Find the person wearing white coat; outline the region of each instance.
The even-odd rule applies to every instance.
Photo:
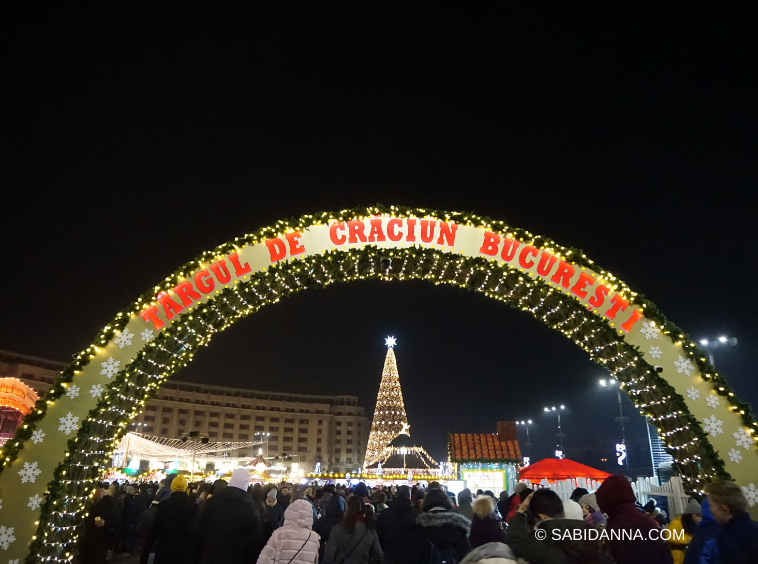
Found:
[[[291,503],[287,508],[284,514],[284,524],[275,530],[258,558],[257,564],[318,564],[319,534],[312,531],[313,521],[313,510],[311,504],[302,498]]]

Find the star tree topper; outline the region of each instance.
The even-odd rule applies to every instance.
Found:
[[[389,337],[385,338],[385,343],[389,348],[393,348],[395,346],[396,342],[396,338],[388,336]]]

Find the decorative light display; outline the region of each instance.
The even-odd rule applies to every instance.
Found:
[[[0,545],[0,558],[33,562],[69,562],[73,558],[84,517],[98,482],[132,419],[137,416],[168,377],[188,364],[199,347],[240,319],[301,290],[366,279],[393,280],[420,279],[474,291],[525,311],[570,339],[613,376],[644,416],[654,423],[691,493],[701,494],[709,481],[734,478],[749,493],[752,512],[758,505],[754,495],[758,465],[758,426],[747,404],[739,400],[724,378],[708,361],[707,354],[653,304],[611,273],[598,267],[581,250],[563,247],[550,240],[486,217],[426,209],[374,206],[305,216],[281,222],[208,251],[176,270],[117,315],[60,375],[0,451],[1,528],[7,541]],[[386,427],[395,423],[393,437],[405,422],[403,409],[382,409]],[[21,481],[25,467],[33,467],[43,473],[35,480]],[[38,510],[29,511],[28,502],[34,496],[45,496]],[[398,384],[381,391],[401,398]],[[376,442],[366,457],[375,456],[383,445]],[[716,451],[733,454],[723,459]]]
[[[389,337],[384,341],[388,347],[378,394],[364,461],[364,466],[368,467],[381,459],[384,448],[402,431],[408,429],[407,418],[399,378],[394,348],[397,340],[393,337]]]

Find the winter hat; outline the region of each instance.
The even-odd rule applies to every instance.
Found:
[[[480,518],[484,518],[493,513],[494,511],[494,503],[491,497],[487,495],[479,495],[473,503],[472,507],[473,509],[473,513]]]
[[[514,494],[518,494],[522,491],[528,488],[525,482],[520,482],[518,483],[517,483],[514,489]]]
[[[570,500],[563,500],[564,515],[566,519],[575,520],[583,520],[583,512],[581,506],[577,502]]]
[[[272,499],[275,500],[276,500],[278,491],[277,490],[275,487],[268,492],[267,497]]]
[[[591,508],[592,512],[596,512],[599,508],[597,500],[595,494],[586,494],[579,499],[579,503],[588,505]]]
[[[353,494],[360,497],[367,497],[368,493],[367,485],[363,482],[359,482],[353,489]]]
[[[238,467],[233,471],[232,476],[229,482],[229,487],[234,487],[242,490],[246,492],[249,486],[250,480],[250,475],[248,470],[242,467]]]
[[[178,491],[183,492],[188,488],[188,482],[186,476],[182,475],[178,475],[171,481],[171,491],[176,492]]]
[[[578,502],[580,498],[584,496],[585,495],[590,494],[588,490],[584,488],[579,487],[575,489],[574,490],[570,496],[570,500]]]
[[[126,494],[133,494],[135,490],[136,489],[132,486],[127,486],[125,489]]]
[[[701,506],[695,499],[690,499],[685,509],[684,514],[701,514],[702,510]]]

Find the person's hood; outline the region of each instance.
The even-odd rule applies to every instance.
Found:
[[[447,525],[463,529],[468,534],[470,531],[471,521],[462,515],[451,511],[432,511],[422,513],[417,516],[416,521],[421,527],[442,527]]]
[[[552,519],[539,524],[538,528],[546,530],[546,543],[556,545],[564,552],[570,562],[593,562],[597,561],[601,544],[596,540],[582,539],[576,539],[576,529],[582,528],[590,530],[593,527],[583,522],[579,524],[576,520],[566,519]]]
[[[325,508],[325,515],[332,517],[340,517],[344,514],[345,510],[345,500],[341,496],[337,495],[331,495],[326,503]]]
[[[703,525],[716,523],[715,519],[712,512],[710,508],[710,503],[707,496],[703,500],[701,504],[701,511],[702,519],[699,525]]]
[[[471,491],[467,488],[464,488],[458,495],[458,504],[461,505],[461,504],[466,502],[471,503],[473,498]]]
[[[599,507],[596,508],[610,516],[614,514],[624,505],[634,505],[636,500],[631,485],[624,476],[614,475],[605,479],[595,494]]]
[[[288,525],[311,529],[313,525],[313,512],[312,505],[304,499],[298,499],[289,504],[284,514],[284,525]]]
[[[597,512],[599,508],[597,500],[595,494],[588,494],[583,496],[579,500],[579,504],[585,504],[589,506],[593,509],[593,512]]]
[[[236,488],[247,492],[249,486],[250,480],[250,475],[248,470],[242,467],[234,468],[228,487],[232,488]]]
[[[504,490],[500,492],[499,497],[499,501],[507,502],[510,496],[509,495],[508,491]]]
[[[515,563],[516,558],[511,548],[506,544],[498,542],[491,542],[480,546],[469,552],[460,564],[471,564],[483,562],[500,564]]]

